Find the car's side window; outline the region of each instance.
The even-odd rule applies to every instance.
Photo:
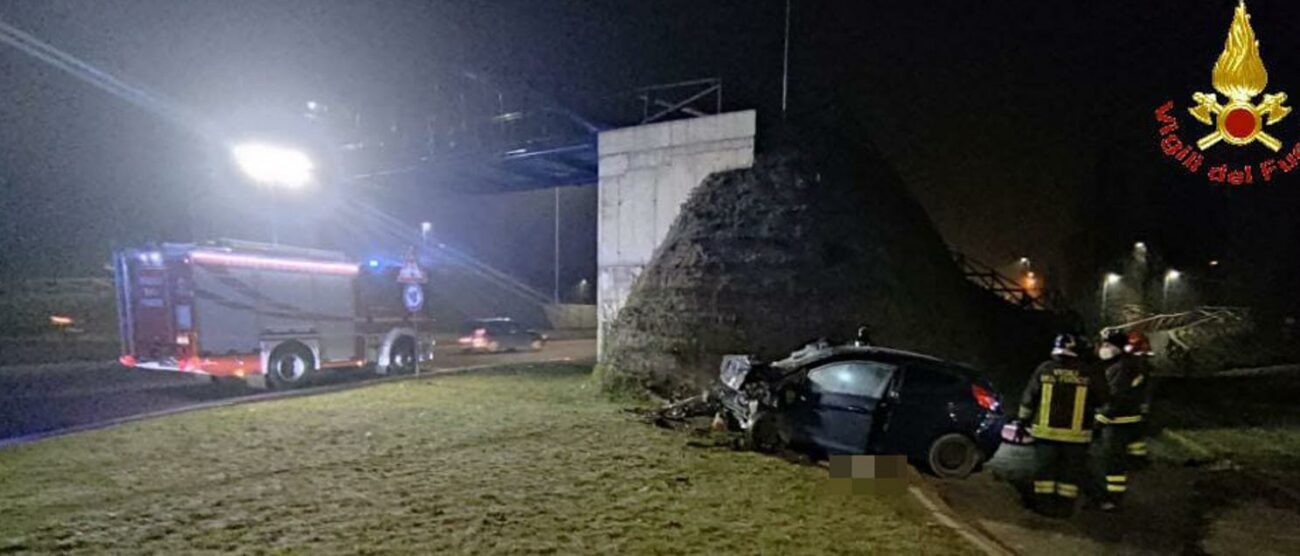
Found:
[[[880,398],[883,394],[896,367],[887,363],[872,361],[845,361],[827,364],[811,371],[808,376],[811,391],[816,394],[833,394],[862,396]]]
[[[902,396],[931,395],[946,393],[960,388],[963,382],[962,378],[949,372],[934,367],[919,365],[908,366],[901,390]]]

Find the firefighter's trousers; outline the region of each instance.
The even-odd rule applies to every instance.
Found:
[[[1137,457],[1145,458],[1146,454],[1144,422],[1124,424],[1110,424],[1101,426],[1101,473],[1104,484],[1097,487],[1103,499],[1118,504],[1128,490],[1131,459]]]
[[[1079,497],[1080,486],[1087,477],[1089,443],[1074,443],[1037,439],[1033,445],[1035,461],[1032,486],[1034,504],[1041,511],[1067,514],[1073,511],[1075,500]]]

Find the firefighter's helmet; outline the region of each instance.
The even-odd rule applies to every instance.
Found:
[[[1063,333],[1056,336],[1053,344],[1052,355],[1057,356],[1062,356],[1077,357],[1078,352],[1079,342],[1075,335],[1067,333]]]
[[[1151,355],[1152,351],[1151,345],[1148,337],[1143,333],[1139,331],[1131,331],[1127,337],[1127,342],[1126,351],[1132,354],[1139,355]]]
[[[1102,342],[1109,344],[1120,350],[1126,351],[1129,343],[1129,335],[1123,332],[1111,332],[1103,337]]]

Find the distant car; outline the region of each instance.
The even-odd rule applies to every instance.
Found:
[[[545,335],[524,327],[508,318],[488,318],[468,321],[463,325],[458,343],[463,352],[496,352],[530,350],[534,351],[542,349],[547,339]]]
[[[726,356],[723,360],[718,400],[740,428],[747,431],[754,447],[763,451],[787,447],[810,450],[818,455],[849,454],[901,454],[940,477],[963,477],[975,471],[999,446],[1005,418],[1001,412],[1001,399],[990,383],[974,369],[918,353],[861,345],[832,346],[823,342],[811,344],[780,361],[765,364],[746,356]]]

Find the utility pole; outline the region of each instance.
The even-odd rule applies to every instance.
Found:
[[[553,281],[553,302],[559,305],[560,299],[559,293],[560,285],[560,187],[554,187],[554,242],[553,265],[554,274]]]
[[[783,54],[782,93],[781,107],[782,120],[785,119],[787,109],[788,93],[789,46],[790,42],[790,26],[791,0],[786,0],[785,5],[784,39]]]

